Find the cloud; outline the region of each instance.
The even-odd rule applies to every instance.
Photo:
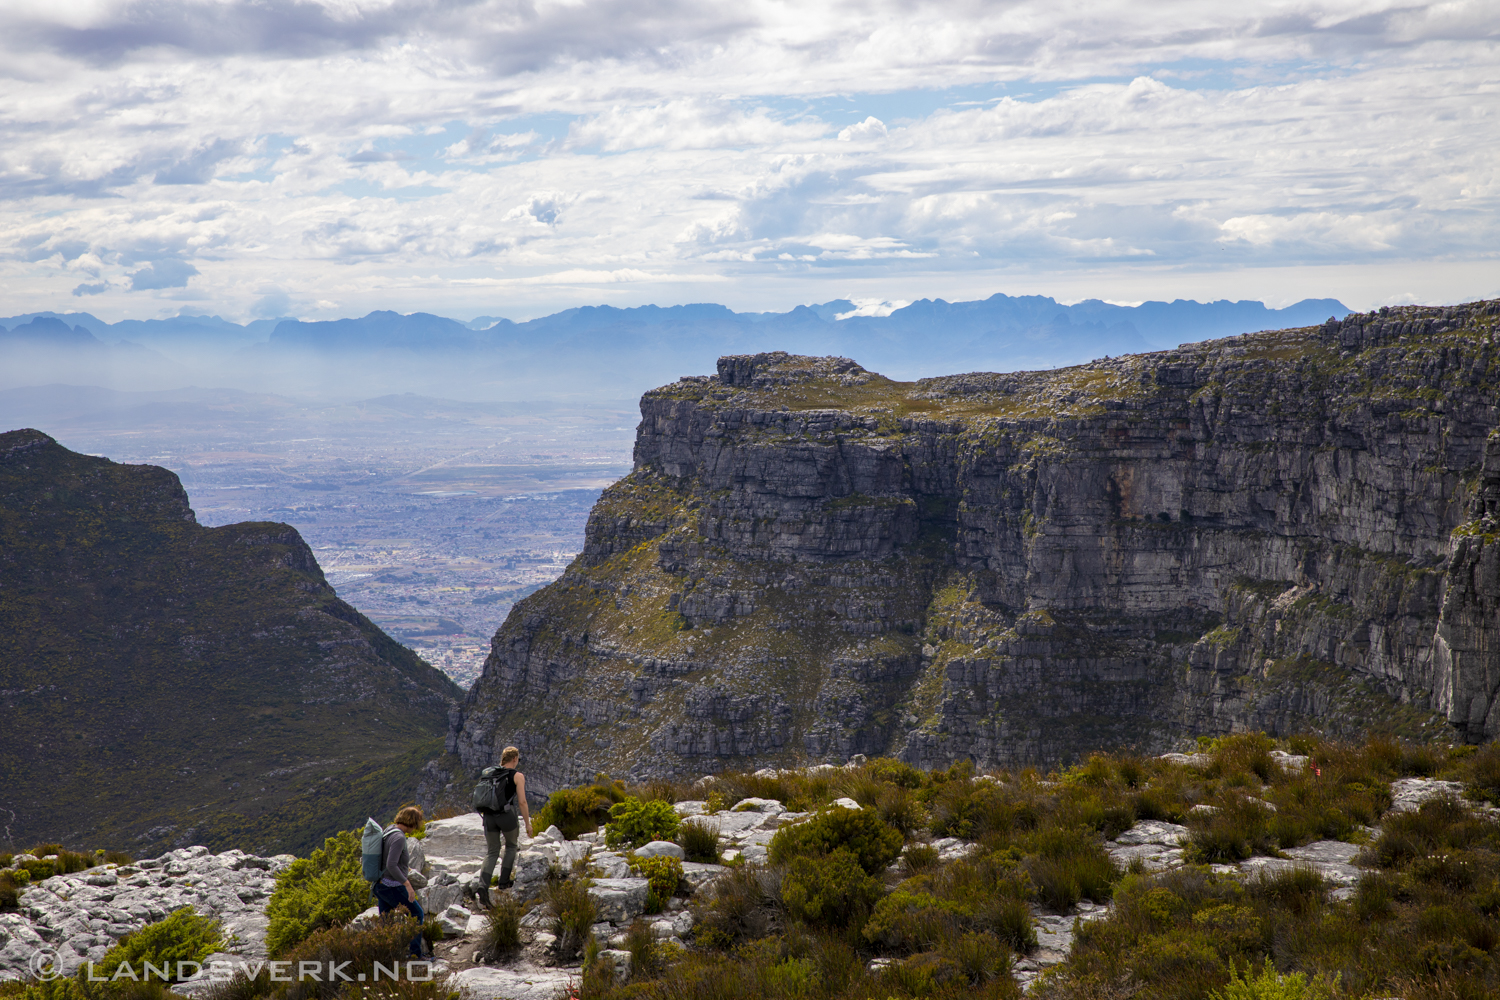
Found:
[[[76,297],[91,295],[97,295],[109,290],[111,286],[108,282],[101,282],[90,284],[80,284],[73,289],[71,294]]]
[[[589,291],[729,277],[744,300],[826,301],[826,290],[791,291],[823,280],[904,282],[865,289],[865,296],[929,295],[917,282],[974,283],[981,295],[1005,275],[1152,268],[1166,279],[1201,271],[1492,259],[1500,232],[1500,126],[1491,65],[1500,29],[1486,3],[1331,0],[1303,8],[1266,0],[1099,6],[1085,22],[1070,8],[1037,0],[798,4],[769,0],[99,0],[85,6],[19,0],[0,9],[0,58],[7,102],[0,141],[0,275],[15,313],[67,302],[74,287],[169,298],[191,287],[241,317],[270,308],[267,288],[297,303],[337,302],[363,312],[407,291],[526,279],[557,308],[585,300]],[[201,276],[187,260],[217,262]]]
[[[271,289],[261,296],[251,308],[251,314],[256,317],[269,319],[284,317],[291,313],[291,303],[290,298],[285,292],[278,289]]]
[[[887,128],[881,120],[873,116],[868,116],[864,121],[844,128],[838,134],[837,138],[841,141],[847,142],[856,141],[867,141],[884,138],[888,135]]]
[[[130,274],[132,291],[180,288],[186,287],[189,279],[200,273],[197,268],[187,262],[172,258],[164,258],[148,265]]]

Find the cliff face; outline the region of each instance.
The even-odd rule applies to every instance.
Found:
[[[1431,732],[1445,720],[1466,740],[1499,736],[1500,454],[1495,328],[1500,302],[1441,309],[1405,308],[1048,372],[962,375],[897,384],[844,359],[765,355],[721,358],[717,376],[686,378],[643,397],[633,473],[606,492],[591,515],[585,549],[561,580],[515,607],[448,738],[470,769],[510,741],[527,749],[528,769],[547,788],[603,770],[696,773],[722,768],[889,752],[928,765],[967,755],[985,764],[1048,763],[1123,744],[1154,751],[1188,734],[1236,729]]]
[[[138,852],[185,842],[269,849],[306,849],[330,834],[411,799],[422,762],[439,752],[456,686],[336,597],[296,529],[281,523],[243,523],[208,529],[197,524],[176,476],[162,468],[121,464],[73,453],[38,431],[0,433],[0,782],[0,841],[8,851],[55,839],[76,847],[114,846]]]

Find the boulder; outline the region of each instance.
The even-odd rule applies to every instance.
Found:
[[[1116,838],[1116,843],[1123,846],[1150,844],[1165,845],[1175,847],[1188,841],[1190,836],[1188,829],[1184,826],[1156,820],[1144,820],[1138,822]]]
[[[600,951],[596,957],[596,961],[604,968],[610,970],[614,980],[618,983],[625,983],[629,978],[633,958],[632,953],[626,950],[610,948]]]
[[[847,797],[840,797],[831,803],[831,806],[858,811],[861,807],[857,801]]]
[[[658,840],[649,842],[643,846],[636,849],[635,854],[639,857],[657,857],[662,856],[671,857],[681,861],[685,859],[685,852],[682,847],[672,842]]]
[[[429,860],[440,858],[446,859],[483,858],[487,850],[480,814],[468,813],[460,816],[427,822],[425,828],[424,847]]]
[[[1450,797],[1463,801],[1463,787],[1461,783],[1427,778],[1403,778],[1391,783],[1392,803],[1389,813],[1396,813],[1418,810],[1425,801],[1433,798]]]
[[[465,907],[453,903],[435,916],[435,918],[445,937],[450,938],[461,937],[466,934],[469,922],[475,915]]]
[[[747,812],[764,813],[781,813],[787,811],[785,806],[779,800],[750,797],[741,800],[735,803],[731,811],[737,813]]]
[[[648,890],[648,880],[644,878],[627,877],[597,879],[587,891],[595,903],[596,911],[600,919],[617,924],[627,923],[644,912]]]
[[[683,880],[690,888],[693,893],[727,874],[729,869],[722,865],[718,865],[693,862],[683,862]]]

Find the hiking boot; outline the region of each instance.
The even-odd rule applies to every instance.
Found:
[[[492,907],[492,903],[488,886],[479,886],[476,891],[479,900],[482,906],[487,910]]]
[[[514,886],[514,880],[509,879],[498,882],[498,888],[502,890],[508,890]]]

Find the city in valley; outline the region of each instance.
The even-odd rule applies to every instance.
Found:
[[[179,474],[201,524],[220,525],[247,520],[291,523],[304,536],[338,595],[466,688],[479,675],[493,635],[516,601],[556,578],[580,548],[589,511],[602,488],[628,472],[637,413],[633,400],[577,406],[555,403],[467,403],[405,394],[345,404],[305,403],[279,396],[206,390],[134,393],[52,387],[43,413],[27,390],[0,390],[0,417],[43,428],[67,447],[120,461],[161,465]]]

